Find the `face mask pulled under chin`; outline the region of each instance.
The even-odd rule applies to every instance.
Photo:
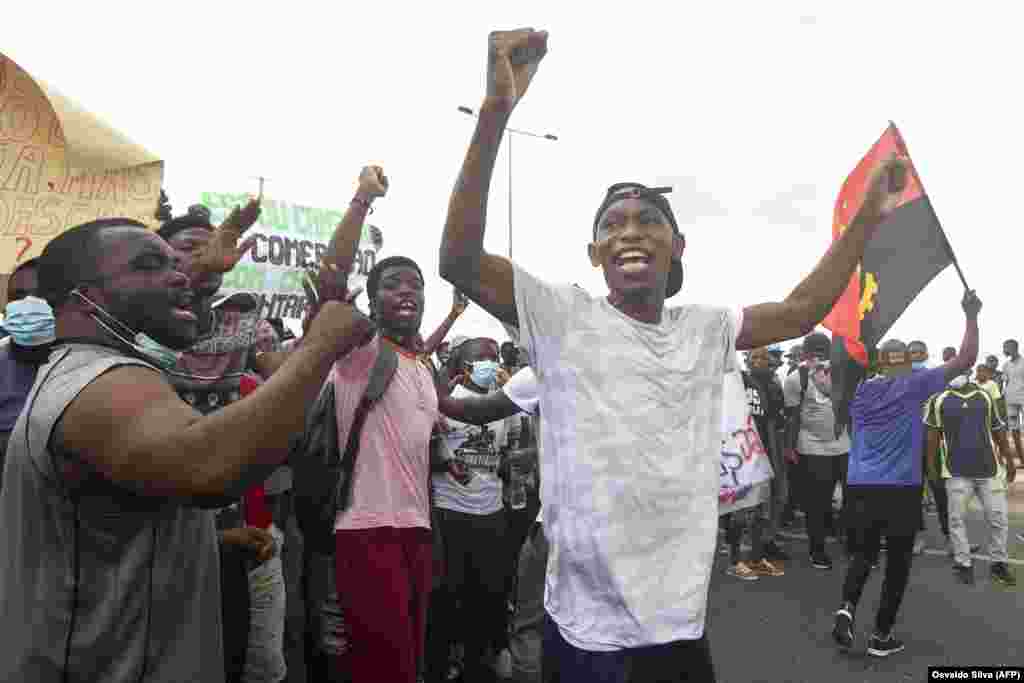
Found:
[[[93,309],[91,316],[95,322],[121,342],[134,350],[140,355],[151,361],[159,367],[166,370],[173,369],[177,365],[182,354],[163,345],[144,333],[135,331],[103,308],[85,296],[77,289],[70,292],[87,305]]]
[[[927,364],[926,361],[914,361],[912,364],[912,369],[917,370],[922,370],[927,368]]]

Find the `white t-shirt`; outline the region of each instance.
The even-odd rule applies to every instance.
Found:
[[[1024,356],[1020,356],[1016,361],[1007,360],[1002,369],[1004,377],[1005,385],[1004,393],[1007,404],[1024,404]]]
[[[443,443],[446,457],[452,457],[463,460],[469,465],[473,475],[468,484],[462,485],[448,472],[432,474],[436,505],[440,508],[468,514],[483,515],[493,514],[503,508],[502,493],[502,482],[497,473],[499,462],[499,451],[506,443],[507,420],[492,422],[486,427],[495,434],[491,449],[472,447],[466,443],[471,437],[478,437],[482,431],[481,427],[448,419],[446,424],[452,429],[445,436]],[[452,399],[479,396],[459,384],[452,392]]]
[[[647,324],[631,319],[607,302],[571,285],[552,286],[515,267],[515,292],[521,339],[529,352],[540,388],[541,438],[541,495],[546,533],[551,546],[546,578],[545,607],[567,641],[580,649],[605,651],[696,639],[703,635],[709,579],[714,557],[717,526],[724,376],[735,367],[734,345],[741,317],[725,308],[696,305],[666,308],[661,324]]]

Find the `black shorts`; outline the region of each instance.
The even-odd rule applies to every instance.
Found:
[[[897,537],[914,536],[919,529],[922,500],[922,488],[918,486],[863,486],[849,485],[845,507],[848,528],[852,531],[868,532],[873,531],[884,537]]]

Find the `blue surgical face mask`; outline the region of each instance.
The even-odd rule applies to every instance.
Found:
[[[53,311],[49,304],[43,299],[33,296],[29,296],[19,300],[8,303],[5,310],[4,327],[11,336],[14,343],[23,347],[36,347],[51,343],[55,340],[55,319]]]
[[[143,332],[136,332],[100,306],[86,297],[77,290],[71,292],[95,310],[92,314],[94,321],[119,340],[133,349],[141,355],[163,369],[168,370],[175,368],[182,354],[161,344]],[[124,333],[117,331],[115,327],[120,328]]]
[[[912,364],[912,368],[915,370],[921,370],[926,369],[927,366],[926,361],[914,361]]]
[[[473,383],[482,388],[490,389],[496,385],[497,381],[497,371],[500,366],[496,361],[488,360],[483,360],[472,363],[471,379]]]

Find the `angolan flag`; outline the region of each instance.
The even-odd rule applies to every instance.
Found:
[[[822,324],[833,332],[833,401],[839,420],[847,421],[849,400],[866,369],[869,350],[874,348],[917,295],[937,274],[953,262],[952,252],[916,170],[910,162],[901,203],[877,229],[867,246],[859,268],[853,275],[847,288]],[[834,209],[833,240],[837,240],[856,215],[863,202],[868,178],[873,168],[894,152],[909,160],[907,148],[895,124],[891,124],[850,174],[842,186]]]

